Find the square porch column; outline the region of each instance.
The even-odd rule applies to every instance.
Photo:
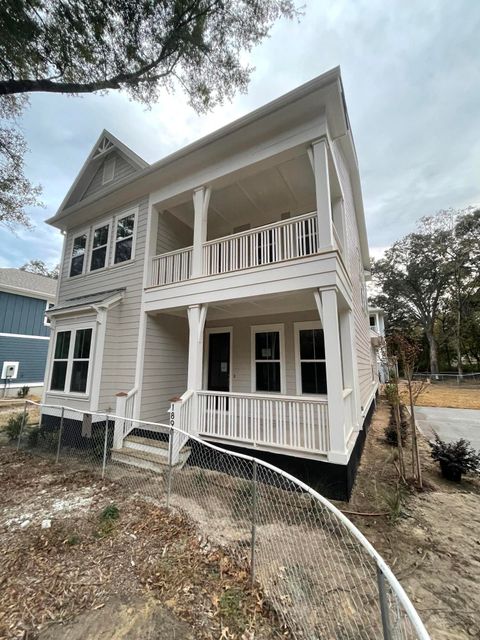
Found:
[[[203,338],[207,309],[207,305],[197,305],[190,305],[187,310],[189,327],[188,373],[187,382],[187,386],[188,390],[199,391],[202,387],[203,359]]]
[[[315,297],[324,333],[328,407],[330,450],[328,454],[329,461],[343,464],[347,463],[347,453],[345,427],[345,406],[343,394],[344,385],[343,380],[343,372],[337,294],[335,289],[315,291]]]
[[[352,388],[350,403],[350,415],[346,416],[347,425],[351,426],[355,432],[359,430],[361,411],[357,355],[355,339],[354,317],[351,308],[340,313],[340,336],[343,366],[344,384],[345,388]]]
[[[207,187],[200,187],[194,191],[193,195],[194,215],[194,232],[192,256],[191,278],[199,277],[203,275],[203,245],[206,241],[207,237],[207,229],[208,211],[211,189]]]
[[[327,140],[323,138],[312,144],[308,154],[312,167],[314,175],[317,213],[318,235],[318,244],[319,250],[326,249],[334,249],[334,241],[332,212],[328,158],[328,151]]]

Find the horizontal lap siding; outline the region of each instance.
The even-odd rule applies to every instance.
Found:
[[[193,245],[193,230],[167,211],[159,213],[156,251],[156,255],[158,255]]]
[[[82,198],[83,199],[103,189],[116,183],[133,174],[136,170],[125,158],[116,152],[112,152],[106,156],[109,159],[115,156],[115,167],[113,179],[107,183],[103,184],[103,173],[104,161],[100,166],[86,190]]]
[[[0,292],[0,333],[10,333],[26,335],[49,336],[51,330],[44,325],[45,312],[46,308],[46,299],[40,299],[4,292]]]
[[[373,386],[372,381],[372,368],[368,313],[366,314],[362,304],[361,282],[365,282],[364,273],[360,261],[360,244],[350,177],[343,156],[338,147],[335,146],[334,150],[340,173],[340,180],[344,195],[346,247],[346,266],[353,285],[353,303],[356,351],[359,379],[361,406],[365,409],[372,395]]]
[[[314,311],[303,312],[251,317],[218,321],[207,321],[207,328],[233,327],[232,365],[232,392],[245,393],[251,393],[252,362],[251,333],[251,327],[265,325],[284,324],[285,353],[284,360],[286,383],[285,395],[296,395],[295,351],[294,342],[294,322],[319,321],[318,312]],[[207,337],[206,340],[206,356],[204,362],[205,371],[207,370],[208,362]]]
[[[45,370],[49,340],[44,340],[32,338],[26,338],[6,337],[0,336],[0,376],[2,366],[4,361],[8,361],[19,362],[19,366],[17,378],[11,382],[17,384],[38,383],[43,382]],[[5,381],[0,379],[2,386]]]
[[[188,323],[186,319],[163,315],[147,317],[145,351],[140,418],[144,420],[165,423],[168,419],[167,411],[170,405],[170,398],[182,395],[187,389],[188,357]]]
[[[112,217],[125,210],[138,206],[138,211],[134,261],[127,264],[115,266],[100,272],[69,278],[68,275],[73,237],[78,233],[78,229],[69,232],[66,239],[65,262],[63,267],[59,293],[59,304],[67,299],[119,288],[127,288],[120,304],[108,311],[99,402],[99,410],[111,410],[115,408],[116,394],[121,391],[128,391],[134,387],[142,291],[146,232],[148,213],[148,197],[130,203],[110,213]]]

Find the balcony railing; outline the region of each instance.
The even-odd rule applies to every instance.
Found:
[[[203,266],[202,273],[207,276],[231,272],[308,256],[318,253],[319,249],[318,227],[316,213],[314,212],[210,241],[203,244]],[[152,260],[150,286],[159,286],[187,280],[191,277],[192,261],[192,246],[156,256]]]
[[[203,268],[205,275],[212,275],[275,263],[290,259],[304,257],[318,252],[318,244],[317,221],[315,213],[310,213],[305,215],[231,235],[204,243]]]
[[[178,250],[156,256],[152,259],[152,268],[150,286],[158,286],[178,282],[189,279],[191,275],[192,251],[193,247],[189,247]]]
[[[213,437],[223,440],[282,449],[324,454],[329,451],[328,408],[327,400],[321,400],[291,396],[247,394],[205,391],[198,391],[198,433],[206,437]]]

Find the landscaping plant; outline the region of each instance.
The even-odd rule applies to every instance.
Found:
[[[9,440],[13,441],[19,438],[20,432],[22,428],[23,418],[23,412],[18,412],[18,413],[11,415],[8,419],[5,429],[7,433]]]
[[[469,473],[478,473],[480,470],[480,452],[476,452],[468,441],[461,439],[457,441],[448,443],[443,441],[436,434],[435,441],[429,443],[432,449],[430,457],[439,462],[442,474],[445,478],[456,482],[460,482],[463,475]]]

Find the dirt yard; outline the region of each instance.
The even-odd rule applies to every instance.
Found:
[[[474,386],[467,388],[458,385],[432,384],[428,384],[417,400],[417,405],[422,406],[471,409],[480,409],[480,385]]]
[[[0,639],[79,640],[155,638],[161,640],[223,639],[228,640],[263,640],[289,637],[264,603],[261,592],[250,590],[248,575],[240,559],[235,560],[222,548],[212,546],[186,518],[129,494],[119,485],[103,481],[85,471],[65,470],[39,458],[21,452],[12,455],[12,449],[0,447],[0,552],[2,556],[0,567]]]
[[[480,637],[480,513],[480,479],[466,479],[459,485],[442,480],[436,465],[430,458],[428,444],[422,438],[421,451],[425,483],[428,488],[425,492],[412,494],[408,490],[397,492],[397,474],[394,464],[393,448],[383,441],[383,428],[387,424],[389,408],[381,399],[369,432],[352,500],[349,504],[342,504],[341,508],[350,512],[386,514],[377,516],[350,516],[390,565],[417,609],[434,640],[461,640]],[[407,444],[406,459],[409,462],[410,450]]]

